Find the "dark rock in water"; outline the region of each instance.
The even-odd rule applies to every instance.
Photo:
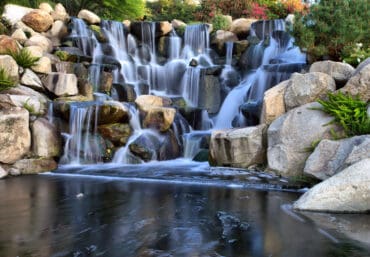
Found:
[[[77,82],[79,94],[80,94],[84,96],[89,100],[93,100],[93,93],[94,89],[92,84],[91,83],[88,79],[78,77],[78,82]]]
[[[247,102],[241,105],[240,108],[241,111],[244,116],[249,122],[248,126],[249,125],[255,125],[259,124],[259,119],[262,106],[263,105],[259,102],[255,101],[251,102]]]
[[[159,159],[160,161],[165,160],[169,160],[174,159],[180,157],[181,153],[181,149],[178,141],[173,131],[169,130],[165,132],[167,133],[160,135],[165,138],[164,139],[162,144],[159,150]]]
[[[95,57],[96,64],[100,64],[98,65],[104,64],[103,66],[104,68],[104,65],[110,67],[110,66],[114,66],[120,68],[121,68],[121,65],[119,61],[115,58],[111,56],[105,55],[100,55]],[[113,69],[115,68],[110,68]]]
[[[192,59],[189,64],[189,66],[194,67],[198,66],[198,61],[196,59]]]
[[[285,31],[280,30],[276,30],[271,33],[272,38],[273,38],[277,41],[280,48],[286,48],[291,39],[291,37],[289,33]]]
[[[151,60],[151,51],[147,45],[141,45],[136,49],[136,53],[137,55],[140,59],[143,64],[149,64]]]
[[[147,37],[151,37],[152,35],[153,28],[155,28],[155,38],[161,36],[160,25],[160,23],[158,22],[137,21],[136,21],[135,22],[131,22],[130,29],[131,34],[132,34],[140,41],[144,41],[148,40]]]
[[[221,74],[223,67],[219,65],[215,66],[213,66],[205,68],[205,74],[208,75],[212,75],[217,76]]]
[[[124,146],[127,142],[127,141],[131,134],[131,128],[129,124],[121,123],[115,123],[111,124],[101,125],[98,128],[99,133],[101,134],[103,138],[107,139],[112,142],[115,146]]]
[[[177,108],[186,108],[187,106],[187,104],[184,98],[182,97],[170,97],[170,98],[172,102],[172,106],[173,106]]]
[[[251,28],[252,29],[254,30],[256,36],[261,40],[263,40],[270,35],[273,31],[280,30],[284,30],[284,21],[282,20],[262,20],[252,23]]]
[[[207,109],[207,110],[210,114],[214,114],[218,112],[221,104],[221,86],[218,77],[210,75],[204,75],[206,76],[201,76],[199,88],[199,92],[198,107],[200,108]]]
[[[201,123],[202,117],[202,109],[200,108],[191,107],[187,107],[185,108],[180,108],[179,110],[180,114],[184,117],[192,128],[197,130],[201,130],[202,128],[202,121]]]
[[[118,101],[123,102],[134,102],[137,96],[135,90],[134,85],[130,84],[117,84],[115,83],[114,82],[113,87],[118,97]]]
[[[259,67],[261,66],[262,62],[263,52],[263,48],[257,45],[251,45],[242,55],[239,60],[239,66],[242,71],[246,72],[250,70],[255,70]]]
[[[140,95],[145,95],[149,94],[149,91],[150,87],[147,83],[143,82],[139,82],[138,87],[138,89],[140,93]]]
[[[242,233],[248,230],[250,226],[249,224],[245,222],[241,222],[238,218],[227,213],[228,212],[219,211],[217,214],[217,218],[221,224],[222,233],[221,237],[225,242],[226,243],[231,244],[237,242],[240,238]]]
[[[104,93],[110,93],[110,92],[112,88],[113,81],[113,77],[112,73],[102,71],[100,75],[100,81],[98,87],[98,91]]]
[[[124,108],[120,105],[107,103],[100,106],[98,106],[98,124],[102,124],[121,123],[127,123],[129,120],[129,116],[130,116],[128,108]]]
[[[63,51],[68,53],[69,57],[68,58],[69,61],[80,62],[85,62],[83,61],[90,62],[91,62],[93,57],[85,55],[79,48],[75,47],[59,47],[57,50]]]
[[[192,160],[198,162],[207,162],[208,160],[209,154],[209,150],[207,149],[201,149],[195,156]]]
[[[239,85],[240,81],[241,78],[239,73],[235,70],[231,70],[231,69],[226,72],[223,73],[223,77],[220,79],[222,79],[221,84],[229,88],[233,88],[238,85]]]
[[[170,37],[166,36],[162,37],[160,37],[157,46],[157,50],[158,54],[162,56],[167,58],[169,57],[170,41]]]
[[[158,135],[146,133],[141,135],[133,142],[129,145],[129,150],[130,148],[131,153],[139,157],[146,162],[152,160],[157,160],[159,151],[161,144]]]

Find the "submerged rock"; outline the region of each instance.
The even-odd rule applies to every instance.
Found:
[[[356,213],[367,212],[370,210],[370,186],[369,188],[370,180],[370,159],[367,158],[350,166],[341,172],[313,187],[307,192],[294,204],[294,208],[298,210],[334,212],[352,212]]]
[[[128,138],[131,136],[131,132],[132,132],[130,127],[129,124],[121,123],[112,123],[114,124],[110,124],[100,125],[98,128],[99,133],[101,134],[103,138],[107,139],[112,142],[115,146],[124,146],[127,142]]]

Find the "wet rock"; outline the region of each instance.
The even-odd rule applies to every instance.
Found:
[[[79,94],[80,94],[85,97],[86,97],[86,100],[91,101],[94,99],[93,94],[94,90],[93,86],[89,80],[87,79],[82,78],[78,77],[78,83],[77,81],[78,90]]]
[[[59,20],[63,21],[64,22],[68,20],[69,20],[69,16],[65,8],[61,3],[57,3],[54,8],[54,11],[51,12],[51,15],[54,20],[54,21]]]
[[[128,138],[130,137],[131,133],[132,132],[130,127],[129,124],[119,123],[115,123],[111,124],[101,125],[98,128],[99,133],[101,134],[103,138],[107,139],[112,142],[115,146],[124,146],[127,142]]]
[[[163,137],[161,146],[159,150],[159,158],[158,158],[160,161],[165,160],[169,160],[179,158],[181,154],[181,149],[179,145],[179,143],[173,131],[171,129],[169,130],[163,134],[161,134],[161,137]]]
[[[199,86],[199,92],[198,107],[200,108],[207,109],[208,113],[213,114],[217,113],[219,111],[221,103],[221,86],[218,77],[211,75],[206,75],[203,77],[203,81]]]
[[[338,134],[341,130],[334,124],[327,125],[333,118],[320,110],[314,110],[311,108],[321,108],[320,104],[315,102],[301,106],[290,111],[273,121],[268,130],[268,150],[267,155],[269,168],[284,176],[291,176],[302,175],[305,163],[310,154],[309,150],[314,142],[317,140],[331,138],[332,134],[331,130],[335,130]]]
[[[30,38],[25,42],[25,46],[38,46],[42,48],[43,52],[47,52],[49,53],[52,51],[53,47],[53,45],[51,41],[46,37],[40,34],[39,35],[35,35]]]
[[[361,100],[366,101],[370,101],[370,64],[369,64],[364,67],[358,72],[356,71],[354,76],[350,78],[350,79],[343,88],[340,89],[341,92],[344,93],[348,94],[352,96],[359,96]]]
[[[98,122],[101,126],[103,124],[120,123],[127,123],[129,120],[130,115],[129,111],[127,107],[118,102],[112,101],[108,101],[110,102],[104,102],[104,104],[98,107]]]
[[[53,19],[49,13],[43,10],[37,9],[39,10],[34,10],[28,13],[22,18],[22,22],[34,30],[38,32],[45,32],[51,27],[53,23]]]
[[[34,71],[34,72],[46,74],[49,73],[51,73],[52,69],[52,66],[50,58],[43,56],[36,62],[37,63],[30,68]]]
[[[103,71],[100,75],[100,82],[98,86],[98,91],[104,93],[110,93],[110,92],[112,88],[113,81],[113,77],[112,73]]]
[[[12,4],[7,4],[4,6],[4,10],[2,16],[4,18],[8,21],[9,21],[12,26],[21,20],[23,16],[24,16],[34,10],[34,9],[21,6]]]
[[[231,24],[230,29],[230,31],[237,35],[239,38],[243,38],[247,36],[249,34],[251,27],[252,23],[253,23],[258,20],[254,19],[240,18],[239,19],[235,19]]]
[[[136,99],[136,94],[135,90],[134,85],[128,84],[122,84],[124,85],[118,84],[113,84],[113,87],[117,95],[119,101],[124,102],[134,102]]]
[[[157,160],[158,152],[160,147],[160,143],[158,135],[154,134],[145,133],[140,136],[133,142],[129,145],[129,148],[131,152],[135,155],[139,157],[146,162],[152,160]]]
[[[33,71],[29,69],[25,69],[25,71],[22,76],[20,82],[21,84],[31,88],[38,91],[44,91],[44,88],[40,79]]]
[[[167,107],[171,105],[172,103],[171,99],[169,98],[152,95],[141,95],[136,98],[135,102],[140,109],[145,106],[146,106]]]
[[[88,10],[84,9],[78,13],[77,17],[84,20],[89,24],[99,24],[101,21],[100,17],[94,13]]]
[[[252,165],[265,163],[266,159],[266,133],[267,125],[260,125],[255,127],[250,127],[238,129],[234,129],[219,131],[213,131],[212,134],[210,144],[210,163],[215,166],[224,166],[246,168]]]
[[[233,32],[221,30],[217,30],[219,31],[216,31],[215,40],[214,42],[219,45],[229,41],[233,41],[232,42],[238,41],[238,38]]]
[[[58,168],[58,165],[55,160],[51,159],[22,159],[14,163],[13,168],[22,174],[36,174],[40,173],[54,170]]]
[[[13,163],[24,156],[29,150],[31,145],[31,137],[29,129],[29,113],[25,109],[18,107],[7,109],[0,109],[0,162],[9,164]]]
[[[162,132],[166,131],[170,128],[173,123],[175,117],[176,111],[174,108],[164,107],[155,106],[149,105],[145,105],[140,107],[140,110],[144,117],[143,120],[143,127],[146,128],[151,128],[156,129]]]
[[[330,76],[324,73],[316,72],[311,73],[303,74],[296,73],[292,74],[290,81],[285,90],[284,99],[286,110],[290,110],[296,107],[309,103],[326,96],[328,92],[332,92],[336,90],[335,80]]]
[[[57,96],[70,96],[77,95],[78,93],[77,82],[77,78],[75,74],[71,74],[52,72],[53,73],[49,73],[42,79],[43,83],[48,90]]]
[[[326,61],[319,61],[321,62],[316,62],[311,65],[309,72],[320,72],[325,73],[333,77],[338,87],[340,87],[344,86],[346,82],[350,79],[355,70],[351,65],[344,63],[340,62]]]
[[[16,39],[13,38],[6,35],[0,35],[0,54],[8,54],[10,50],[10,52],[15,52],[19,50],[19,46],[16,40]]]
[[[353,212],[358,213],[370,211],[370,189],[369,185],[370,179],[370,159],[367,158],[350,166],[341,172],[320,183],[312,188],[302,196],[299,199],[294,205],[294,208],[298,210],[318,211],[327,212]]]
[[[60,156],[62,148],[61,147],[61,136],[57,131],[56,127],[44,118],[39,118],[31,124],[32,140],[32,150],[35,155],[39,157],[50,158]]]
[[[305,164],[304,173],[315,177],[319,179],[324,180],[336,174],[355,163],[363,159],[370,158],[370,135],[365,135],[339,140],[322,140],[317,146],[312,154],[310,155]]]
[[[207,149],[201,149],[193,158],[192,160],[198,162],[208,162],[209,158],[210,151]]]
[[[249,224],[245,222],[241,222],[238,218],[232,215],[227,213],[227,212],[220,211],[216,214],[218,219],[221,224],[222,229],[222,233],[221,238],[227,243],[232,243],[237,242],[240,236],[240,233],[244,232],[249,229],[250,225]]]
[[[0,55],[0,68],[4,69],[7,75],[8,75],[13,79],[16,81],[18,80],[18,72],[19,68],[15,60],[9,55]]]
[[[263,104],[261,115],[261,120],[260,118],[261,123],[270,124],[276,119],[282,115],[286,112],[284,99],[285,91],[289,83],[289,80],[286,80],[266,91],[265,91],[264,95]]]

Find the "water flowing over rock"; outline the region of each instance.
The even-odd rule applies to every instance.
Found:
[[[322,61],[320,62],[316,62],[311,65],[309,72],[320,72],[325,73],[333,77],[336,83],[339,87],[344,86],[347,81],[351,78],[355,70],[351,65],[344,63],[340,62],[326,61]]]
[[[32,140],[32,150],[35,155],[39,157],[50,158],[59,156],[61,153],[61,145],[60,136],[57,132],[56,127],[44,118],[39,118],[31,124]]]
[[[235,19],[231,24],[230,31],[239,36],[240,37],[246,37],[250,31],[252,23],[256,22],[258,20],[254,19],[238,18],[240,19]]]
[[[333,212],[352,212],[356,213],[361,212],[368,212],[370,209],[370,189],[369,185],[370,181],[370,159],[367,158],[350,166],[344,170],[314,187],[307,192],[294,204],[294,208],[298,210]]]
[[[23,22],[34,30],[38,32],[45,32],[51,27],[53,23],[53,19],[51,15],[47,12],[43,10],[34,10],[23,16],[22,21]]]
[[[268,162],[268,166],[271,170],[275,171],[284,176],[293,176],[302,174],[306,160],[310,154],[309,150],[315,141],[327,138],[331,138],[331,130],[338,131],[340,130],[334,125],[327,125],[332,119],[332,117],[319,110],[314,110],[311,108],[319,108],[321,105],[317,103],[310,103],[294,109],[281,116],[273,122],[268,129],[268,149],[267,154]]]
[[[291,78],[289,83],[286,88],[284,96],[284,100],[287,111],[297,107],[309,103],[326,96],[328,92],[334,92],[336,89],[335,81],[332,77],[324,73],[316,72],[311,73],[303,74],[294,73]]]
[[[343,93],[347,93],[353,96],[359,96],[361,100],[365,101],[369,101],[370,99],[370,64],[369,64],[364,67],[358,72],[354,73],[357,74],[350,78],[350,79],[344,87],[339,90]]]
[[[221,131],[213,131],[212,134],[210,144],[210,161],[213,165],[222,166],[228,166],[242,168],[246,168],[256,164],[263,164],[266,160],[266,135],[267,125],[260,125],[256,127],[251,127]]]
[[[1,144],[0,153],[0,163],[12,164],[19,159],[29,151],[31,144],[31,137],[29,127],[29,112],[22,108],[16,107],[15,108],[5,109],[0,109],[0,146]]]
[[[320,142],[307,160],[304,169],[304,173],[315,177],[319,179],[324,180],[340,172],[349,166],[363,159],[370,158],[370,135],[365,135],[334,141],[325,139]]]
[[[130,127],[129,124],[119,123],[110,123],[112,124],[107,124],[98,126],[98,130],[102,137],[111,141],[114,145],[119,146],[124,146],[127,142],[132,132]]]

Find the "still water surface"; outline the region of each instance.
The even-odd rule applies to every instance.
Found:
[[[336,230],[320,227],[304,214],[292,212],[289,205],[299,197],[300,193],[288,190],[263,186],[263,178],[267,178],[277,185],[276,179],[263,174],[259,177],[252,174],[238,171],[202,170],[198,172],[191,167],[186,172],[170,165],[166,168],[150,167],[139,172],[131,167],[109,168],[108,176],[102,176],[102,168],[64,168],[59,170],[59,174],[28,176],[0,180],[0,257],[44,257],[52,256],[59,257],[70,256],[77,257],[92,256],[123,257],[139,256],[144,257],[165,257],[176,256],[183,257],[254,256],[315,257],[326,256],[370,256],[369,248],[357,241],[352,240]],[[366,220],[370,216],[362,215],[358,218]]]

